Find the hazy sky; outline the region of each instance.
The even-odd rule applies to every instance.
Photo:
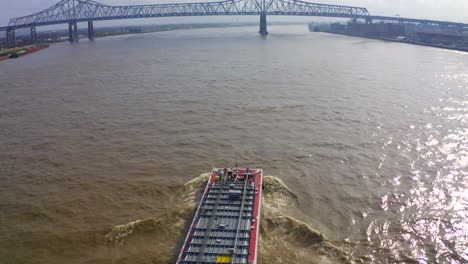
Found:
[[[468,23],[468,0],[314,0],[308,2],[310,2],[349,5],[367,7],[370,13],[374,15],[394,15],[398,14],[403,17],[410,17],[430,19],[445,20]],[[6,25],[10,18],[30,14],[44,9],[60,1],[58,0],[0,0],[0,25]],[[96,0],[99,2],[111,5],[117,5],[163,3],[190,2],[208,2],[205,0],[183,0],[179,1],[169,0]],[[151,19],[156,23],[168,23],[165,18]],[[233,21],[232,17],[221,17],[216,21]],[[236,18],[234,21],[242,21],[242,18]],[[186,19],[181,19],[185,22],[189,21]],[[197,21],[203,21],[203,19],[197,19]],[[174,19],[169,20],[174,22]],[[307,19],[312,20],[312,18]]]

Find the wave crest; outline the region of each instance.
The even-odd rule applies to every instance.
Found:
[[[297,208],[299,204],[297,196],[288,188],[281,179],[273,176],[264,176],[263,183],[262,218],[258,262],[271,264],[302,263],[348,263],[346,254],[327,240],[321,233],[304,223],[285,214],[289,208]],[[105,237],[106,244],[114,251],[112,262],[120,263],[149,263],[174,263],[195,210],[195,205],[200,199],[203,190],[209,178],[209,173],[201,175],[186,183],[180,192],[176,194],[178,198],[173,211],[159,217],[133,221],[124,225],[115,226]]]

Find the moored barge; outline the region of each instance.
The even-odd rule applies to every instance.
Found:
[[[262,169],[236,168],[215,168],[211,172],[207,185],[205,189],[176,263],[181,264],[212,264],[219,263],[242,264],[256,264],[259,239],[260,211],[262,188],[262,179],[263,173]]]

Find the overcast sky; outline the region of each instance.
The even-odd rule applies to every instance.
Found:
[[[312,0],[308,2],[336,4],[358,6],[366,7],[372,15],[385,15],[392,16],[397,14],[403,17],[411,17],[429,19],[444,20],[468,23],[468,0]],[[20,16],[27,15],[44,9],[60,1],[58,0],[0,0],[0,25],[6,25],[10,18]],[[205,0],[183,0],[179,1],[169,0],[95,0],[104,4],[115,5],[146,4],[157,3],[194,2],[209,2]],[[164,18],[151,19],[156,23],[166,23],[174,21],[174,18],[165,22],[159,22],[167,20]],[[232,17],[220,17],[216,21],[233,21]],[[242,18],[236,18],[234,21],[242,21]],[[178,18],[185,22],[191,21],[190,20]],[[203,20],[197,19],[197,22]],[[210,19],[205,20],[210,22]]]

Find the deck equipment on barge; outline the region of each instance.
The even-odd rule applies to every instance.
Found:
[[[262,179],[263,173],[262,169],[216,168],[212,170],[206,187],[197,209],[176,264],[213,264],[218,263],[241,264],[256,264],[259,238],[260,208],[262,189]]]

